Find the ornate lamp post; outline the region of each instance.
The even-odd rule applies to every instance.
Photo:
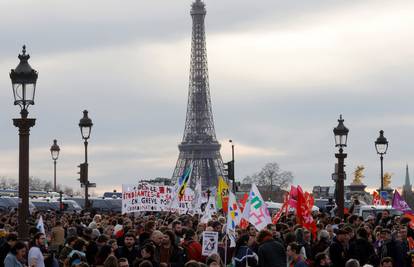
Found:
[[[86,167],[86,171],[85,176],[86,174],[85,181],[83,181],[83,182],[85,189],[85,209],[87,210],[89,209],[88,190],[89,185],[88,174],[88,159],[87,154],[88,140],[90,137],[91,129],[93,125],[92,121],[88,116],[88,112],[89,111],[85,110],[83,112],[83,116],[80,120],[79,125],[82,137],[84,141],[85,153],[85,161],[84,163]]]
[[[56,179],[56,163],[59,156],[60,151],[60,147],[57,144],[57,139],[53,140],[53,144],[50,149],[51,155],[54,162],[54,192],[57,192]]]
[[[338,167],[336,183],[336,202],[338,210],[337,211],[337,215],[342,219],[344,215],[344,183],[345,177],[344,164],[344,160],[347,156],[347,154],[343,152],[343,147],[347,147],[347,139],[349,130],[344,126],[342,116],[341,114],[338,121],[338,125],[333,131],[335,138],[335,146],[339,148],[339,153],[336,153],[335,156],[338,160]]]
[[[38,74],[36,70],[32,69],[28,62],[29,56],[26,52],[26,48],[24,45],[21,53],[18,57],[20,61],[17,67],[11,70],[10,75],[14,98],[14,105],[19,105],[21,109],[21,118],[12,119],[15,127],[19,128],[19,193],[18,216],[18,226],[19,238],[23,240],[28,239],[29,194],[29,142],[30,128],[35,125],[35,118],[28,118],[28,107],[34,104],[35,91]]]
[[[384,189],[384,184],[383,177],[384,179],[383,172],[383,155],[386,154],[388,147],[388,142],[386,138],[384,136],[384,131],[382,130],[379,131],[380,135],[375,142],[375,146],[377,153],[378,154],[380,155],[381,171],[381,184],[380,191],[383,191]]]

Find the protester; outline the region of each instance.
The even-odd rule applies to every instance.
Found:
[[[348,253],[348,248],[347,250],[349,238],[348,232],[344,231],[346,230],[339,229],[336,234],[336,237],[334,237],[333,241],[329,248],[329,254],[332,261],[333,266],[338,267],[344,267],[346,262],[349,258]]]
[[[12,250],[15,245],[17,241],[17,237],[18,237],[16,233],[9,233],[6,238],[5,241],[0,248],[0,267],[4,267],[4,261],[8,253]]]
[[[25,259],[26,253],[26,245],[22,242],[16,242],[13,246],[10,251],[5,258],[4,262],[4,266],[7,267],[23,267],[26,261]]]
[[[286,253],[283,245],[273,239],[272,233],[267,230],[261,230],[257,236],[257,242],[259,245],[258,253],[259,261],[259,267],[271,267],[286,266]]]
[[[292,267],[308,267],[302,255],[301,254],[301,247],[298,243],[294,242],[291,242],[287,247],[287,255],[289,259],[289,266]]]
[[[33,239],[33,245],[30,249],[28,255],[28,265],[31,267],[45,267],[44,261],[44,257],[42,251],[44,244],[45,246],[45,242],[46,236],[42,233],[36,233]]]
[[[248,246],[249,236],[247,234],[241,235],[237,241],[235,250],[234,263],[235,267],[243,267],[247,266],[254,267],[258,265],[258,257],[256,253]]]
[[[404,216],[396,216],[389,212],[371,213],[362,217],[357,214],[346,214],[343,219],[320,212],[313,212],[308,220],[313,222],[313,226],[306,225],[295,212],[289,211],[272,223],[264,219],[265,213],[256,213],[253,217],[261,220],[248,220],[235,226],[235,232],[231,234],[235,244],[229,240],[227,219],[233,220],[221,211],[210,215],[207,219],[198,214],[181,214],[174,212],[142,212],[138,214],[99,214],[83,211],[79,213],[35,212],[28,221],[32,241],[30,247],[20,243],[18,234],[14,233],[18,226],[16,213],[0,213],[0,253],[4,267],[58,267],[137,267],[141,266],[174,267],[225,266],[223,260],[235,267],[268,267],[329,266],[333,267],[370,266],[376,267],[382,266],[413,267],[414,247],[414,231],[411,227],[410,219]],[[203,239],[203,231],[213,232],[206,243]],[[37,225],[39,220],[42,215],[44,225]],[[54,256],[59,258],[58,264]],[[46,233],[39,233],[40,229]]]
[[[197,237],[195,231],[192,229],[187,229],[185,234],[184,241],[182,244],[182,246],[185,250],[187,256],[187,260],[194,260],[200,262],[202,261],[202,248],[201,244],[197,241]]]

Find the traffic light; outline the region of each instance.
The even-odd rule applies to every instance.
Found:
[[[78,173],[80,176],[79,180],[81,184],[86,184],[88,179],[88,163],[82,163],[78,166],[80,169],[80,171]]]
[[[226,168],[227,172],[227,176],[228,180],[234,181],[234,161],[230,161],[226,163],[223,163],[228,167]]]

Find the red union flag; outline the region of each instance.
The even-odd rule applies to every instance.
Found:
[[[316,238],[316,223],[313,219],[312,214],[312,209],[314,201],[314,198],[307,192],[303,193],[301,189],[299,191],[298,189],[297,208],[297,213],[298,223],[304,227],[305,228],[311,231],[312,234],[314,239]]]

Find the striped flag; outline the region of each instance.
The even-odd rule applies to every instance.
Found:
[[[178,189],[177,193],[180,201],[183,197],[185,193],[185,190],[188,184],[191,177],[192,172],[193,168],[193,164],[191,163],[185,170],[183,174],[180,178],[178,182]]]

